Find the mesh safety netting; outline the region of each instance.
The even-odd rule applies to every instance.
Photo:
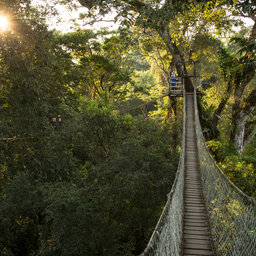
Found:
[[[194,93],[195,115],[195,119],[198,151],[203,191],[208,212],[211,234],[216,253],[217,255],[230,256],[249,256],[256,255],[256,201],[246,195],[235,186],[220,169],[215,163],[206,146],[202,132],[198,115],[196,93]]]
[[[184,175],[185,141],[185,112],[184,110],[183,119],[183,127],[182,144],[180,157],[179,164],[175,180],[173,184],[171,192],[168,195],[167,203],[166,204],[155,228],[148,244],[141,256],[151,256],[176,255],[180,255],[180,250],[182,239],[182,228],[183,206]],[[185,97],[183,97],[183,109],[185,109]]]
[[[251,256],[256,255],[256,200],[247,196],[235,186],[219,168],[206,147],[200,124],[197,107],[196,92],[194,93],[195,115],[195,121],[198,151],[202,183],[206,206],[208,211],[208,215],[212,240],[216,254],[220,256]],[[179,165],[174,183],[171,191],[168,195],[168,200],[147,246],[143,253],[139,256],[157,256],[170,255],[177,256],[181,254],[182,236],[183,198],[184,184],[184,176],[185,132],[185,110],[183,116],[183,128],[182,147]],[[186,110],[185,101],[185,94],[184,96],[184,105],[183,109]]]

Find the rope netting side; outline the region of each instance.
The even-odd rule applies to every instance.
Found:
[[[232,183],[216,164],[205,145],[205,141],[202,132],[198,115],[196,93],[194,94],[196,131],[197,136],[198,150],[202,182],[206,205],[207,206],[212,237],[215,250],[217,255],[226,256],[247,256],[256,255],[256,200],[247,196]]]
[[[168,195],[167,202],[160,217],[147,246],[143,253],[139,256],[158,256],[169,255],[176,256],[180,255],[180,252],[182,240],[182,234],[183,204],[184,178],[184,168],[185,134],[185,94],[183,94],[183,128],[182,145],[180,157],[179,164],[177,171],[175,180],[172,187],[171,191]]]

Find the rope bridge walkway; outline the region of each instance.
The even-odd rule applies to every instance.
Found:
[[[183,101],[184,105],[182,149],[178,168],[175,180],[171,191],[168,195],[167,202],[148,244],[145,250],[140,256],[180,256],[205,255],[228,256],[252,256],[256,255],[256,200],[247,196],[232,183],[228,179],[217,166],[206,148],[198,116],[196,96],[196,92],[192,93],[184,93]]]

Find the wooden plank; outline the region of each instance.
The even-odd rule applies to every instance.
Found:
[[[204,204],[203,197],[202,195],[195,194],[191,195],[193,194],[184,194],[184,200],[185,198],[184,206],[186,203],[190,203],[190,204],[194,203],[197,204],[195,203],[199,204],[202,203],[200,204]]]
[[[201,209],[205,210],[205,209],[204,205],[200,202],[193,202],[195,203],[189,202],[191,203],[187,202],[184,206],[185,208],[190,209]]]
[[[183,256],[195,256],[195,254],[189,254],[185,253],[187,254],[183,254]],[[212,255],[214,255],[213,253]],[[198,256],[198,255],[197,254],[197,256]]]
[[[186,202],[184,206],[187,207],[197,208],[201,208],[205,209],[205,207],[203,203],[199,201],[198,202],[194,201],[196,202],[187,201],[189,202]]]
[[[205,213],[205,208],[203,207],[194,206],[196,207],[188,206],[186,206],[185,208],[185,212],[192,212],[190,211],[195,212],[200,212]]]
[[[185,190],[185,194],[189,194],[190,196],[190,194],[195,195],[200,195],[198,196],[202,195],[202,193],[200,189],[201,188],[188,188],[186,189]]]
[[[195,239],[191,238],[183,240],[185,241],[185,244],[198,244],[202,245],[209,244],[211,250],[211,246],[209,242],[209,237],[206,238],[208,239],[201,239],[193,238]]]
[[[197,181],[198,177],[192,177],[194,178],[190,177],[187,179],[185,179],[186,184],[190,184],[189,183],[192,185],[196,186],[196,185],[200,187],[201,187],[201,183],[200,183]]]
[[[203,201],[202,202],[203,194],[195,191],[191,191],[185,190],[185,191],[184,195],[188,197],[195,197],[195,196],[199,199],[200,199],[202,203]]]
[[[208,226],[208,222],[205,220],[197,220],[189,219],[185,219],[184,221],[184,225],[192,226],[196,226],[200,225],[208,227],[206,226]]]
[[[203,204],[202,200],[198,199],[199,200],[189,201],[184,202],[184,205],[187,206],[193,205],[194,206],[201,206],[205,207],[204,202]]]
[[[205,211],[201,209],[192,209],[186,208],[185,211],[187,213],[191,213],[200,214],[204,215],[205,213]]]
[[[204,244],[199,244],[191,243],[190,241],[187,243],[185,243],[184,248],[187,249],[194,249],[207,250],[211,250],[211,248],[210,244],[206,239]]]
[[[189,205],[194,204],[192,205],[200,204],[204,206],[204,201],[203,203],[202,198],[195,198],[193,201],[193,198],[190,202],[190,200],[184,202],[184,205]]]
[[[191,234],[200,235],[209,236],[209,233],[206,231],[192,230],[184,229],[184,234]]]
[[[205,214],[201,214],[189,213],[185,213],[185,217],[188,218],[192,218],[201,220],[205,220],[206,221],[207,220]]]
[[[209,240],[209,236],[207,234],[207,236],[195,234],[185,234],[184,237],[184,239],[189,239],[193,240],[196,239],[197,241],[204,240]]]
[[[202,197],[201,196],[191,195],[185,195],[187,194],[184,195],[186,200],[190,202],[197,201],[197,202],[201,202],[202,204],[203,200],[202,202]]]
[[[190,200],[185,201],[184,204],[186,204],[186,202],[191,203],[196,202],[194,203],[200,202],[198,203],[203,203],[201,199],[202,198],[200,198],[193,196],[195,197],[190,196],[192,197],[187,197],[185,198]]]
[[[203,195],[198,195],[184,194],[185,197],[188,202],[192,202],[196,201],[202,203],[203,203],[202,196]]]
[[[195,195],[199,197],[200,199],[202,197],[202,193],[198,192],[194,190],[186,190],[185,192],[185,196],[186,194],[189,198],[191,196],[195,196]]]
[[[194,187],[187,185],[189,186],[185,189],[185,193],[196,193],[200,195],[202,195],[201,187]]]
[[[204,208],[194,207],[185,207],[185,212],[188,213],[198,213],[205,214],[205,209]]]
[[[189,221],[193,223],[207,223],[208,224],[208,222],[206,220],[206,218],[202,219],[198,218],[196,218],[185,216],[184,218],[184,222]]]
[[[184,219],[187,219],[192,221],[193,220],[197,220],[206,221],[207,219],[205,215],[206,214],[201,215],[197,215],[189,213],[185,213],[184,215]],[[205,218],[199,218],[203,216]]]
[[[187,212],[188,214],[193,213],[200,213],[204,215],[205,215],[205,209],[204,208],[196,207],[184,207],[184,211],[186,215]]]
[[[186,217],[197,217],[198,219],[202,218],[200,219],[206,219],[206,218],[205,214],[201,213],[186,212]]]
[[[182,255],[187,256],[196,256],[194,255],[199,256],[214,256],[213,252],[209,250],[201,250],[189,249],[185,249],[184,252],[184,254]]]
[[[184,225],[184,227],[189,227],[196,228],[198,227],[203,228],[203,227],[207,229],[208,231],[208,226],[207,222],[203,223],[199,222],[194,222],[188,221],[190,222],[185,222]]]
[[[184,208],[185,206],[185,205],[189,204],[190,206],[191,204],[198,205],[203,204],[202,200],[200,198],[194,197],[184,197],[186,200],[184,204]]]
[[[190,231],[197,231],[209,233],[208,227],[202,226],[198,226],[194,227],[186,225],[185,224],[184,229],[185,232]]]

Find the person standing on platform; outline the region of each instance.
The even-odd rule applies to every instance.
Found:
[[[177,84],[177,76],[175,72],[176,71],[172,71],[171,76],[171,87],[175,87]]]

